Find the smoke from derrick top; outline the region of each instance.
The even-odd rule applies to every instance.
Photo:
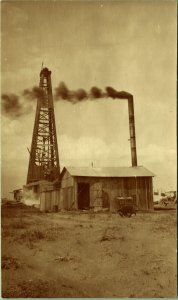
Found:
[[[2,97],[2,103],[1,101],[2,107],[2,112],[9,116],[13,118],[14,117],[18,117],[20,116],[22,112],[21,105],[19,101],[19,97],[17,95],[13,94],[2,94],[1,99]]]
[[[2,103],[1,101],[2,107],[2,112],[10,118],[17,118],[27,114],[31,112],[33,104],[35,104],[35,100],[40,100],[41,102],[44,101],[45,95],[44,90],[40,87],[35,86],[31,89],[24,89],[24,91],[19,95],[13,94],[11,93],[7,94],[3,94],[1,95]]]

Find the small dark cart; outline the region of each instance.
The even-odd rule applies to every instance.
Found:
[[[122,217],[124,216],[131,217],[133,213],[134,214],[136,215],[136,199],[135,199],[132,197],[116,197],[116,199],[118,207],[118,212]]]

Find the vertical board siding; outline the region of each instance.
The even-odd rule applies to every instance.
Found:
[[[138,204],[138,208],[142,210],[152,209],[153,207],[153,201],[152,178],[146,177],[144,178],[137,178],[137,186]]]
[[[51,192],[45,192],[45,210],[47,211],[51,211]]]
[[[61,183],[61,189],[60,196],[61,198],[59,207],[62,209],[68,210],[69,209],[75,207],[74,195],[73,191],[74,183],[74,179],[67,170],[66,171],[63,176]]]
[[[78,209],[78,203],[77,188],[77,181],[75,177],[74,179],[73,194],[74,208],[77,209]]]
[[[74,204],[73,193],[73,187],[69,187],[68,190],[68,209],[73,208],[74,208]]]
[[[73,191],[73,187],[66,187],[61,189],[61,195],[60,208],[63,209],[67,210],[73,208],[75,208],[74,196]]]
[[[63,188],[60,189],[60,194],[58,208],[60,209],[64,209],[63,204],[64,199],[63,201],[64,197]]]
[[[61,187],[63,188],[67,187],[75,185],[74,184],[74,179],[67,170],[64,174],[64,175],[61,182]]]
[[[90,184],[90,206],[93,207],[102,207],[102,182],[97,181]]]
[[[45,192],[42,192],[40,195],[40,209],[41,211],[45,211]]]
[[[59,206],[60,192],[59,190],[54,190],[50,191],[44,191],[40,193],[40,210],[43,211],[55,211],[57,210]]]
[[[148,178],[147,182],[148,186],[148,209],[153,209],[153,182],[152,178]]]
[[[69,210],[68,209],[68,197],[67,188],[63,188],[62,190],[63,196],[63,209]]]

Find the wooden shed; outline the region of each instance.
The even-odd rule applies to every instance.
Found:
[[[57,211],[58,209],[60,193],[59,187],[60,189],[60,184],[59,180],[54,181],[52,182],[44,180],[41,181],[38,181],[31,183],[28,184],[23,187],[24,195],[24,203],[27,205],[34,205],[39,208],[40,208],[41,211]]]
[[[153,188],[152,179],[155,175],[141,165],[136,167],[109,167],[105,168],[83,167],[64,167],[60,177],[61,184],[60,193],[59,208],[68,210],[73,209],[83,210],[92,207],[96,209],[107,208],[111,211],[115,211],[115,201],[116,197],[133,197],[135,200],[139,210],[149,210],[153,209]]]

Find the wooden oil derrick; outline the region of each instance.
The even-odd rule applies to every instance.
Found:
[[[36,114],[33,133],[32,140],[29,162],[28,172],[27,179],[27,184],[33,182],[40,180],[45,180],[52,181],[57,178],[60,173],[59,159],[58,150],[56,130],[53,100],[51,80],[51,71],[48,70],[48,68],[43,68],[40,73],[40,83],[39,85],[42,96],[38,97],[37,103]]]

